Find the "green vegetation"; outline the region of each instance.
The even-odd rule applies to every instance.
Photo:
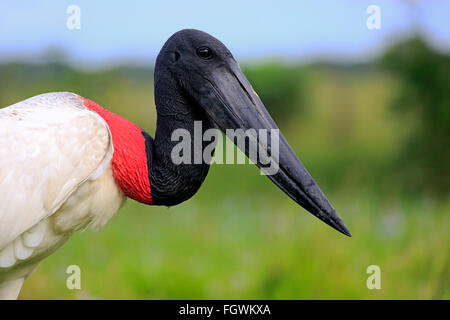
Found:
[[[410,121],[415,122],[414,130],[402,148],[399,159],[401,173],[408,181],[409,186],[421,191],[428,190],[446,197],[450,188],[450,150],[449,146],[450,138],[450,57],[435,53],[418,38],[406,44],[401,44],[397,46],[382,59],[383,65],[392,72],[392,74],[401,80],[401,85],[391,106],[399,113],[410,116]]]
[[[46,259],[24,285],[20,298],[91,298],[186,299],[190,298],[287,299],[323,298],[366,299],[378,298],[397,299],[450,299],[450,185],[449,160],[450,122],[449,57],[435,53],[417,39],[392,49],[378,62],[361,66],[337,66],[322,64],[291,66],[273,62],[243,68],[290,143],[353,233],[353,238],[344,237],[309,214],[286,196],[251,165],[213,165],[204,185],[192,199],[174,208],[148,207],[130,200],[114,219],[99,233],[89,231],[78,233],[53,255]],[[154,132],[156,117],[153,100],[152,70],[127,67],[91,72],[71,68],[60,62],[51,61],[42,65],[15,63],[0,65],[0,105],[5,106],[42,92],[72,91],[84,96]],[[69,291],[66,287],[66,267],[72,264],[80,265],[82,274],[82,290]],[[366,268],[374,264],[381,267],[381,290],[368,290]]]

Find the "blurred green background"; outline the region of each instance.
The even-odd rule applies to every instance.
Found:
[[[129,200],[116,217],[99,234],[89,231],[76,234],[59,250],[48,258],[25,283],[20,298],[54,299],[58,298],[217,299],[278,299],[331,298],[450,299],[450,202],[449,198],[450,176],[450,58],[430,48],[418,37],[393,45],[385,54],[367,63],[355,64],[331,64],[327,63],[293,64],[274,59],[258,63],[242,63],[243,70],[274,117],[285,136],[342,217],[353,234],[352,238],[345,237],[318,220],[294,203],[251,165],[213,165],[203,186],[192,199],[174,208],[150,207]],[[12,62],[0,64],[0,106],[6,106],[39,93],[54,91],[72,91],[91,99],[154,133],[156,119],[151,68],[122,66],[90,72],[67,65],[63,52],[53,49],[45,53],[42,64]],[[80,265],[82,274],[82,290],[66,289],[66,267],[72,264]],[[373,264],[381,267],[381,290],[368,290],[366,268]]]
[[[154,136],[156,120],[153,92],[153,61],[164,42],[172,33],[184,28],[202,29],[223,41],[233,53],[288,141],[352,232],[353,238],[345,237],[309,214],[284,194],[252,165],[213,165],[203,186],[191,200],[172,208],[146,206],[130,200],[100,232],[77,232],[63,247],[46,259],[24,284],[20,299],[379,299],[450,299],[450,19],[450,1],[438,0],[310,0],[198,2],[176,1],[136,1],[123,2],[76,0],[52,0],[36,1],[17,0],[0,2],[0,92],[0,108],[44,92],[73,91],[134,122]],[[81,290],[67,290],[68,265],[78,265],[81,269]],[[370,264],[381,267],[381,290],[369,290],[366,284]],[[377,5],[381,11],[380,29],[369,29],[366,23],[371,5]],[[73,30],[66,26],[76,4],[81,12],[81,28]]]

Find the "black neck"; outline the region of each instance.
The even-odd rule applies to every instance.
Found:
[[[199,164],[194,164],[194,121],[202,121],[202,133],[207,129],[215,128],[215,124],[208,118],[202,109],[197,106],[179,86],[174,79],[163,74],[157,74],[155,69],[155,101],[157,112],[157,127],[154,140],[145,131],[146,144],[149,175],[152,197],[154,204],[159,205],[172,206],[180,203],[190,198],[197,192],[207,175],[209,168],[209,164],[203,162]],[[190,133],[191,141],[192,158],[190,164],[174,164],[171,157],[172,148],[180,142],[171,140],[172,132],[177,129],[185,129]],[[201,148],[202,152],[208,143],[203,142]]]

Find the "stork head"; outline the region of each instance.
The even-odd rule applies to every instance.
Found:
[[[161,78],[171,78],[170,86],[176,87],[178,92],[192,102],[191,108],[202,111],[219,128],[225,133],[230,129],[254,130],[266,129],[271,135],[278,135],[276,139],[267,138],[264,142],[258,136],[246,137],[246,144],[243,146],[236,143],[236,139],[232,139],[248,157],[253,150],[264,149],[267,159],[259,157],[251,159],[262,171],[269,167],[277,169],[265,174],[285,193],[304,208],[318,218],[344,234],[350,236],[350,232],[287,142],[249,82],[231,53],[221,41],[206,33],[198,30],[186,29],[176,33],[167,40],[157,58],[155,72],[155,89]],[[277,148],[278,155],[273,153]]]

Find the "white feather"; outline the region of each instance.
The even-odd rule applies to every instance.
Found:
[[[40,261],[33,257],[42,259],[56,249],[77,230],[89,226],[96,228],[103,226],[123,204],[125,197],[115,183],[110,166],[113,153],[111,134],[105,121],[96,113],[86,108],[78,96],[72,93],[49,93],[34,97],[0,110],[0,284],[26,277]]]

